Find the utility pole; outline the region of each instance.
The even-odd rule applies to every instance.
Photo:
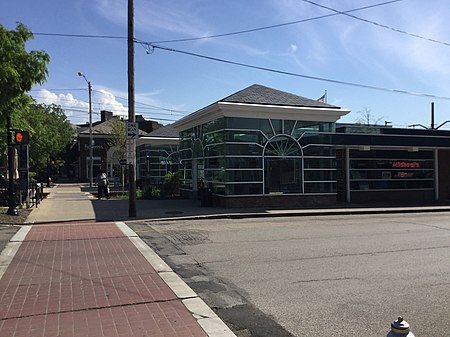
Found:
[[[128,122],[135,122],[135,104],[134,71],[134,4],[133,0],[128,0]],[[129,166],[128,175],[129,173],[129,217],[136,217],[136,150],[134,146],[133,152],[134,152],[132,163]]]

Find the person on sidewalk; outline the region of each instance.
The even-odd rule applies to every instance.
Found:
[[[109,182],[107,176],[107,174],[102,170],[101,169],[99,173],[97,176],[96,181],[98,192],[98,199],[101,199],[103,195],[108,199],[109,199]]]

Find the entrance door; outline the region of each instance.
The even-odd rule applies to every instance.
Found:
[[[299,193],[301,190],[300,182],[299,159],[291,158],[279,159],[281,158],[266,158],[265,173],[265,193]]]

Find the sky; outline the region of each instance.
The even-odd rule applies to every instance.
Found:
[[[358,18],[337,13],[317,5],[326,6],[341,12],[384,3],[389,0],[316,0],[312,3],[304,0],[135,0],[135,38],[142,43],[135,43],[135,113],[166,125],[253,84],[259,84],[316,100],[327,92],[327,103],[351,110],[340,122],[353,123],[363,118],[364,111],[370,111],[371,121],[398,127],[431,127],[431,102],[435,102],[435,124],[439,125],[450,119],[450,31],[448,27],[450,8],[447,0],[402,0],[348,13]],[[86,80],[76,74],[81,71],[92,85],[93,121],[100,120],[100,110],[109,110],[118,115],[127,116],[127,0],[17,0],[0,2],[0,24],[12,31],[18,22],[25,24],[34,34],[34,39],[26,43],[27,50],[43,50],[50,55],[49,74],[45,83],[34,87],[29,93],[40,103],[60,103],[71,122],[78,124],[88,122],[88,93]],[[289,23],[301,22],[250,32],[219,37],[206,37]],[[268,71],[217,61],[218,59],[272,70]],[[450,129],[450,122],[440,128]]]

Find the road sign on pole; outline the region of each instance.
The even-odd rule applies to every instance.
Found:
[[[127,122],[126,125],[126,138],[129,139],[137,139],[139,138],[139,134],[138,123],[136,122]]]

